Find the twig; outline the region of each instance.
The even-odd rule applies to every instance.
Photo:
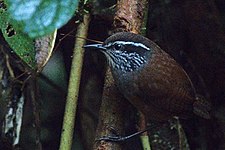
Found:
[[[37,88],[37,84],[36,73],[32,73],[34,74],[31,74],[28,80],[29,84],[28,88],[27,89],[29,92],[30,90],[30,96],[32,104],[33,110],[34,122],[36,134],[35,137],[35,145],[36,145],[35,149],[38,150],[42,150],[42,144],[40,139],[41,137],[41,130],[40,115],[40,111],[38,97],[37,90],[38,92]]]

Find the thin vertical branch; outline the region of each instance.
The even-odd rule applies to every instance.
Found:
[[[143,11],[143,18],[144,20],[141,27],[141,33],[142,35],[146,35],[146,30],[148,15],[148,5],[146,5],[147,4],[146,0],[143,4],[146,4],[144,5],[146,6],[144,10]],[[149,137],[147,132],[143,132],[145,133],[142,133],[140,137],[143,149],[146,150],[151,150],[150,142]],[[138,130],[141,131],[145,130],[147,127],[147,121],[144,114],[143,113],[139,111],[139,115],[140,113],[138,120],[139,118],[139,123],[138,121],[139,126]]]
[[[76,38],[72,63],[70,77],[68,89],[67,101],[66,103],[64,116],[62,132],[61,135],[60,150],[70,150],[72,146],[73,134],[75,121],[75,117],[77,108],[78,98],[79,88],[81,76],[81,72],[83,63],[83,58],[84,52],[83,48],[82,48],[85,43],[85,40],[80,38]],[[76,37],[87,37],[87,34],[89,22],[89,14],[85,14],[84,17],[83,22],[78,26],[77,33]]]
[[[140,139],[141,137],[141,142],[144,150],[151,150],[150,142],[149,137],[147,132],[145,132],[141,134]],[[147,128],[146,123],[147,125],[147,122],[143,113],[139,112],[140,116],[139,114],[139,121],[138,125],[139,123],[139,129],[137,130],[141,131],[145,130]]]

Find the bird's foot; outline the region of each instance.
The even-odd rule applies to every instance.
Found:
[[[133,134],[126,136],[117,136],[119,135],[111,136],[104,136],[96,140],[96,141],[100,141],[115,142],[123,142],[139,135],[147,131],[148,130],[150,129],[148,128],[145,129],[145,130],[137,132]]]

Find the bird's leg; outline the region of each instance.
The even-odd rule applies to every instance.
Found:
[[[96,141],[100,141],[104,140],[102,141],[117,142],[122,142],[130,139],[143,133],[149,130],[151,128],[146,128],[145,130],[137,132],[133,134],[126,136],[121,136],[117,135],[113,136],[104,136],[96,140]]]

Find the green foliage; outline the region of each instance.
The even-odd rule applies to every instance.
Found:
[[[3,1],[0,1],[0,28],[6,41],[7,41],[9,45],[13,50],[27,65],[33,69],[35,68],[35,52],[33,40],[27,35],[20,31],[15,29],[13,25],[13,24],[10,23],[9,14],[8,14],[6,6]]]
[[[23,32],[27,33],[32,38],[41,36],[52,33],[54,30],[59,28],[68,22],[68,21],[73,15],[78,6],[78,0],[15,0],[6,0],[6,1],[8,5],[8,11],[10,15],[10,17],[14,20],[17,25],[16,26],[23,30]]]
[[[5,39],[13,50],[27,65],[33,69],[37,68],[35,57],[36,51],[35,53],[35,48],[33,38],[45,35],[54,32],[56,28],[59,28],[67,22],[73,15],[78,5],[78,0],[60,0],[56,1],[50,0],[16,0],[18,1],[12,0],[0,0],[0,27],[2,32]]]

